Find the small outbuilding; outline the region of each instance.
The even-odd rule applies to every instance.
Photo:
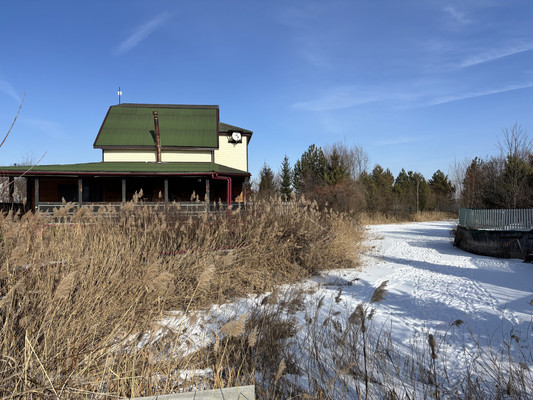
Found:
[[[504,258],[518,258],[531,262],[533,258],[533,209],[459,209],[459,223],[455,231],[454,245],[463,250],[476,254]]]

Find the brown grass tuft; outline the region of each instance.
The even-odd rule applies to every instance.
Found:
[[[386,287],[388,283],[387,279],[386,281],[382,282],[378,288],[376,288],[370,300],[370,303],[378,303],[384,300],[387,292]]]

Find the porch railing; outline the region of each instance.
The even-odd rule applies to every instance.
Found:
[[[459,225],[467,229],[488,230],[511,231],[528,231],[533,230],[533,209],[459,209]]]
[[[94,202],[80,203],[44,202],[40,202],[35,208],[40,212],[52,214],[58,210],[69,207],[71,215],[80,206],[96,213],[100,211],[119,212],[125,207],[131,207],[132,203],[135,208],[146,207],[154,211],[167,212],[187,213],[216,212],[227,211],[227,203],[189,202],[174,202],[170,203],[160,202],[119,203],[92,203]],[[244,208],[244,203],[231,203],[231,209],[235,210],[239,208]]]

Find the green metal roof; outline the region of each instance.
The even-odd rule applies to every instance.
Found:
[[[17,176],[24,174],[24,176],[51,175],[82,175],[86,174],[93,175],[141,175],[145,174],[150,175],[178,175],[218,173],[228,175],[233,175],[250,176],[248,172],[232,168],[215,163],[203,162],[172,162],[166,163],[144,162],[98,162],[92,163],[54,165],[37,165],[32,168],[27,166],[10,166],[0,167],[0,174]]]
[[[142,147],[146,146],[153,147],[155,143],[155,133],[153,111],[158,111],[161,142],[161,147],[218,148],[218,106],[170,105],[146,104],[121,104],[110,107],[94,143],[95,148],[114,148]]]

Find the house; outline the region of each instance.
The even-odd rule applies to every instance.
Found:
[[[143,200],[147,202],[190,202],[192,197],[210,202],[221,201],[229,205],[233,202],[244,202],[246,198],[245,185],[250,176],[248,169],[248,147],[253,131],[219,122],[219,107],[215,105],[118,104],[110,107],[97,135],[93,147],[102,151],[101,162],[59,165],[14,166],[0,167],[0,176],[8,177],[11,183],[15,177],[25,176],[27,183],[27,208],[44,210],[59,205],[63,200],[80,204],[122,203],[131,200],[134,194],[142,189]]]

